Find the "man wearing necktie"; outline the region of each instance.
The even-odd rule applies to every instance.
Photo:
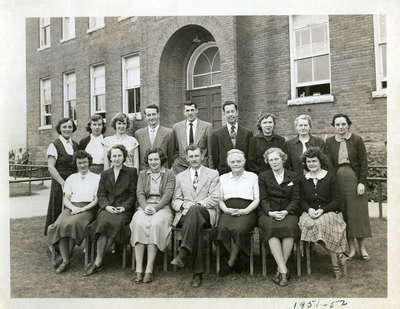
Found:
[[[171,141],[172,139],[172,129],[166,127],[160,126],[160,111],[159,106],[153,104],[145,107],[144,112],[145,116],[148,126],[137,130],[134,135],[139,143],[139,160],[140,164],[139,166],[140,170],[148,168],[144,161],[145,155],[148,149],[153,148],[158,148],[162,149],[163,153],[167,157],[167,161],[164,167],[170,168],[173,158],[173,149]]]
[[[175,124],[172,129],[173,131],[173,139],[172,144],[174,155],[173,171],[177,174],[185,170],[189,165],[186,158],[185,148],[189,145],[194,144],[200,147],[202,156],[202,164],[213,169],[213,164],[211,158],[211,141],[212,127],[211,123],[198,119],[198,109],[195,103],[189,101],[184,103],[184,114],[186,119]]]
[[[250,138],[253,136],[252,132],[246,129],[238,124],[238,112],[237,105],[231,101],[227,101],[223,104],[222,108],[226,121],[226,125],[214,131],[212,135],[212,160],[216,169],[219,171],[220,175],[230,172],[230,169],[227,164],[227,152],[234,148],[239,149],[244,152],[246,159],[248,154]]]
[[[191,284],[194,287],[200,287],[202,280],[202,274],[204,271],[203,230],[217,224],[217,210],[219,199],[219,176],[217,171],[206,167],[201,164],[201,151],[199,146],[191,144],[186,149],[186,159],[190,167],[176,176],[176,185],[174,195],[172,202],[172,207],[176,214],[173,222],[173,226],[182,227],[182,240],[178,255],[173,259],[172,264],[183,268],[186,256],[192,255],[192,260],[193,278]]]

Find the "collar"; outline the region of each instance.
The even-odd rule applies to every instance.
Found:
[[[198,125],[197,124],[198,119],[196,118],[192,123],[194,128]],[[186,121],[186,127],[190,128],[188,127],[190,127],[189,123],[190,123],[187,119]]]
[[[72,145],[72,140],[70,137],[68,140],[61,135],[59,135],[59,138],[62,143],[66,144],[68,143]]]
[[[148,129],[150,133],[153,129],[156,133],[158,130],[160,125],[159,124],[154,128],[150,128],[152,127],[148,126]]]
[[[96,139],[103,140],[103,135],[101,134],[98,136],[97,137],[95,136],[91,133],[90,136],[91,139],[95,139],[96,141]]]
[[[160,172],[160,174],[164,174],[166,171],[165,167],[161,167]],[[146,170],[146,174],[150,175],[151,173],[152,175],[152,172],[150,168]]]
[[[351,132],[348,132],[346,136],[342,137],[338,135],[335,135],[335,139],[337,142],[341,142],[345,140],[349,140],[351,138],[352,134]]]
[[[231,127],[234,126],[235,126],[235,130],[239,129],[238,128],[238,122],[233,123],[235,124],[231,124],[227,123],[227,127],[230,132]]]
[[[240,177],[241,178],[247,178],[248,176],[247,171],[246,173],[245,169]],[[235,177],[232,172],[229,172],[228,175],[229,178],[232,179]]]
[[[308,180],[309,179],[316,179],[320,180],[324,178],[327,174],[328,172],[325,170],[323,169],[322,168],[318,174],[313,176],[314,175],[311,175],[309,171],[305,174],[305,178]]]
[[[197,170],[198,176],[199,176],[202,170],[202,165],[200,165],[200,166]],[[190,174],[193,175],[195,174],[195,169],[194,169],[190,167],[189,170],[190,170]]]
[[[300,140],[299,136],[298,134],[295,138],[296,143],[302,143]],[[309,137],[307,142],[310,142],[312,138],[312,136],[313,135],[309,134]]]

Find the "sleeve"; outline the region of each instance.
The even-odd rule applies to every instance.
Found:
[[[99,207],[102,209],[110,205],[110,200],[109,202],[106,186],[106,177],[105,173],[101,173],[99,185],[97,193]]]
[[[175,176],[173,172],[172,171],[168,171],[167,173],[166,171],[165,177],[167,177],[167,180],[165,188],[162,196],[158,206],[159,210],[170,203],[174,192],[175,184]]]
[[[174,211],[179,212],[181,207],[183,204],[185,200],[184,201],[183,190],[182,192],[180,177],[177,177],[176,180],[176,184],[173,197],[172,204],[171,204]]]
[[[207,127],[207,154],[208,158],[207,163],[208,163],[208,167],[212,169],[214,168],[214,165],[212,157],[212,126],[210,123]]]
[[[136,168],[133,168],[129,170],[130,175],[129,177],[130,181],[129,188],[128,197],[120,206],[124,207],[125,211],[129,211],[134,208],[134,206],[137,200],[137,196],[136,193],[138,177]]]
[[[218,135],[216,131],[214,131],[213,133],[212,131],[211,142],[211,155],[214,166],[216,169],[219,167],[219,150]]]
[[[325,213],[331,211],[339,210],[340,208],[340,193],[336,178],[333,174],[330,174],[329,181],[326,188],[329,192],[328,196],[330,197],[330,201],[323,206],[321,207],[324,211]]]
[[[96,194],[98,190],[99,185],[100,177],[99,175],[96,175],[96,178],[92,181],[94,181],[93,194],[93,195],[97,195]]]
[[[132,148],[133,150],[139,147],[139,143],[137,139],[136,138],[132,136],[131,139],[132,137]]]
[[[197,202],[207,208],[217,208],[219,203],[220,195],[220,190],[219,175],[217,171],[213,171],[216,173],[212,176],[212,179],[209,187],[208,194],[207,198],[199,201]]]
[[[360,164],[360,169],[358,177],[358,183],[362,183],[365,185],[367,182],[368,168],[368,164],[367,153],[365,145],[361,137],[359,137],[359,140],[357,144],[357,152],[358,160]]]
[[[72,186],[72,182],[73,182],[72,178],[73,174],[69,176],[65,181],[63,190],[65,194],[71,195],[73,191]]]
[[[310,206],[309,204],[306,197],[307,193],[306,191],[307,189],[303,179],[299,181],[300,201],[300,205],[301,209],[305,212],[308,212],[308,209],[311,208],[311,204]]]
[[[259,192],[260,190],[259,196],[261,205],[261,209],[267,216],[268,214],[268,212],[271,211],[270,203],[268,200],[267,188],[266,183],[263,177],[259,175],[258,181],[259,183]]]
[[[290,215],[291,214],[297,215],[298,211],[299,202],[300,198],[299,187],[299,183],[296,177],[291,181],[293,182],[293,186],[291,194],[291,199],[286,209]]]
[[[259,182],[258,177],[259,176],[255,175],[253,183],[253,200],[261,198],[260,197]]]
[[[144,190],[145,184],[145,177],[143,173],[141,172],[140,171],[137,183],[137,191],[136,189],[138,203],[140,207],[144,209],[146,206],[146,198]]]
[[[57,160],[58,156],[57,150],[53,143],[50,143],[47,150],[47,156],[52,156],[56,158]]]

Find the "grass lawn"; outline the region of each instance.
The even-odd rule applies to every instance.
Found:
[[[248,273],[243,273],[231,275],[224,278],[218,278],[215,273],[204,275],[203,284],[200,288],[196,289],[190,287],[191,272],[186,268],[177,272],[172,271],[162,272],[161,267],[162,263],[160,254],[155,273],[155,281],[150,284],[143,284],[137,285],[133,283],[133,274],[130,268],[122,269],[120,256],[108,254],[104,260],[105,271],[86,278],[82,276],[83,268],[83,254],[78,247],[75,252],[69,272],[59,275],[55,274],[46,254],[46,239],[43,235],[44,217],[37,217],[25,219],[12,219],[10,226],[11,254],[11,298],[24,298],[105,297],[115,298],[156,297],[258,297],[262,298],[309,297],[315,298],[330,297],[340,298],[347,297],[387,297],[387,220],[372,219],[373,239],[368,242],[368,249],[372,259],[368,262],[357,260],[350,261],[348,267],[348,276],[338,281],[334,280],[331,270],[329,256],[317,252],[312,258],[312,269],[313,273],[309,276],[305,274],[305,259],[303,259],[303,273],[301,277],[293,279],[288,287],[282,288],[273,284],[269,277],[275,268],[270,256],[267,262],[268,268],[268,279],[261,276],[261,262],[258,255],[255,259],[255,276],[251,277]],[[295,273],[294,257],[288,267]]]

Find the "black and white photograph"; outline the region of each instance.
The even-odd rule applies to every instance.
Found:
[[[400,252],[396,188],[399,175],[399,61],[396,57],[400,34],[396,27],[400,6],[396,1],[341,1],[261,3],[173,1],[159,2],[95,1],[91,5],[77,1],[32,3],[6,0],[0,10],[4,24],[1,34],[4,44],[1,60],[2,144],[3,153],[1,287],[0,308],[67,308],[89,304],[95,308],[144,306],[192,307],[265,307],[298,309],[337,308],[394,308],[399,296],[399,268],[396,262]]]

